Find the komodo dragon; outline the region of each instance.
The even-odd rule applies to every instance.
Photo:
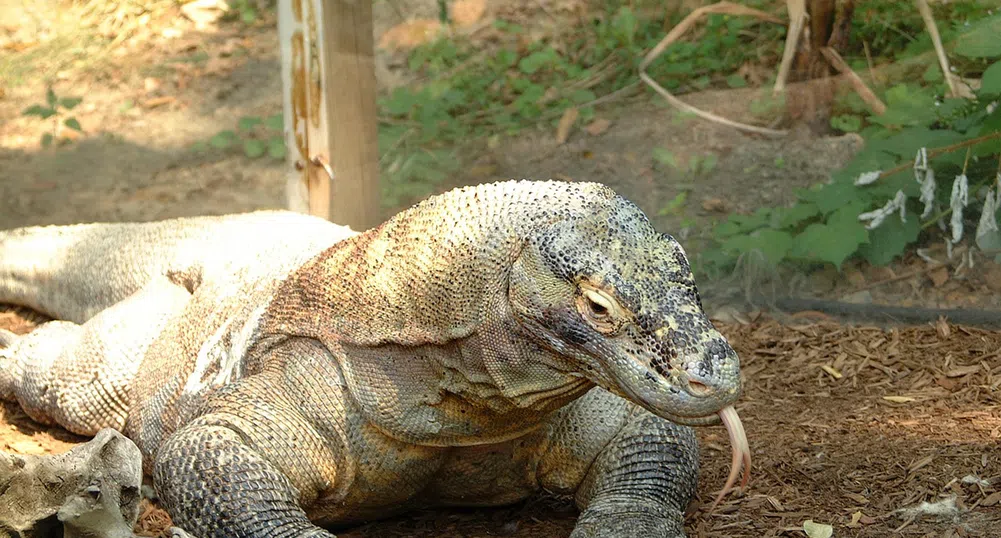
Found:
[[[734,460],[724,493],[751,462],[746,438],[733,406],[740,392],[738,355],[704,315],[685,253],[673,237],[655,231],[636,205],[595,183],[510,181],[459,189],[431,198],[362,234],[314,217],[277,211],[143,223],[34,227],[0,232],[0,302],[25,305],[56,318],[24,336],[0,335],[0,398],[15,399],[33,419],[86,435],[111,426],[137,443],[159,496],[175,523],[199,538],[333,536],[322,528],[381,517],[422,506],[482,506],[512,503],[540,490],[573,494],[582,512],[572,537],[683,537],[683,511],[696,491],[697,441],[690,426],[723,422],[730,434]]]

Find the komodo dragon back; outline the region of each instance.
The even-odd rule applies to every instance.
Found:
[[[693,493],[698,461],[691,426],[723,422],[731,436],[734,462],[725,492],[751,458],[733,405],[741,392],[737,354],[705,316],[684,250],[671,236],[656,231],[638,207],[598,183],[512,181],[459,189],[430,198],[361,234],[314,218],[281,211],[146,223],[37,228],[0,232],[0,300],[34,307],[58,318],[25,337],[0,336],[0,398],[16,399],[32,417],[87,434],[106,426],[122,430],[139,445],[160,496],[175,521],[200,536],[330,536],[314,525],[344,523],[417,505],[508,503],[540,489],[574,494],[582,513],[573,537],[681,535],[684,509]]]

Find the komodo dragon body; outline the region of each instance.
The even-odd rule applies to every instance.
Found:
[[[282,211],[142,223],[36,227],[0,232],[0,301],[28,306],[57,318],[25,336],[0,335],[0,397],[16,400],[33,419],[88,435],[110,426],[136,441],[160,498],[176,524],[201,538],[331,536],[323,527],[366,520],[421,506],[506,504],[543,490],[573,494],[582,512],[572,536],[683,537],[683,512],[695,491],[698,447],[690,426],[723,421],[730,432],[735,461],[726,489],[733,484],[742,461],[750,463],[746,439],[732,406],[741,391],[737,355],[704,315],[683,249],[669,236],[655,231],[639,208],[599,184],[519,181],[464,188],[431,198],[362,234],[317,218]]]

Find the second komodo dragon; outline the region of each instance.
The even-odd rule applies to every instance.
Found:
[[[683,536],[683,513],[696,488],[698,448],[691,426],[723,422],[730,434],[734,460],[725,491],[751,462],[746,439],[733,407],[741,388],[737,355],[704,314],[686,256],[673,237],[655,231],[640,209],[601,184],[512,181],[455,190],[429,199],[362,234],[317,218],[279,211],[137,223],[36,227],[0,232],[0,302],[25,305],[56,318],[23,337],[0,332],[0,398],[16,400],[33,419],[90,435],[107,426],[121,431],[136,442],[162,502],[176,524],[199,538],[333,536],[321,528],[375,518],[422,506],[481,506],[511,503],[544,489],[574,495],[581,512],[572,537],[654,538]]]

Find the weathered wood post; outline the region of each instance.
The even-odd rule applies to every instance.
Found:
[[[373,21],[371,0],[278,0],[278,15],[286,145],[288,149],[287,195],[289,209],[323,217],[362,231],[380,221]]]

